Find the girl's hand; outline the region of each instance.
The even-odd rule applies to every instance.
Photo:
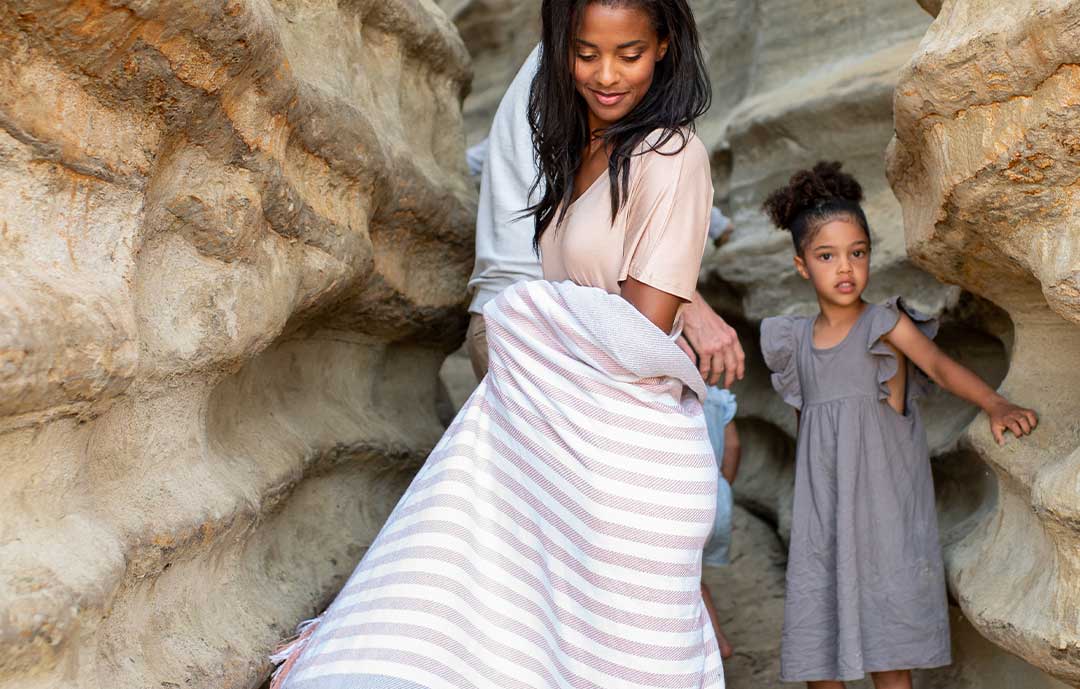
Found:
[[[992,434],[999,446],[1004,445],[1004,431],[1009,430],[1017,438],[1031,433],[1038,423],[1037,415],[1033,410],[1019,407],[1002,398],[987,409]]]
[[[942,388],[982,408],[988,414],[992,434],[999,446],[1004,444],[1004,431],[1010,431],[1018,438],[1029,433],[1037,426],[1038,420],[1035,411],[1014,405],[995,391],[971,371],[945,354],[928,338],[920,332],[908,315],[902,313],[897,324],[885,339],[904,354]]]

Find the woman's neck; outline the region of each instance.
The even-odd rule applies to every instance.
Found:
[[[609,127],[612,123],[603,121],[590,110],[589,109],[587,116],[588,125],[590,132],[590,140],[594,140],[602,135],[603,131]]]

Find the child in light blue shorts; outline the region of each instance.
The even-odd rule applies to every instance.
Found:
[[[740,456],[739,439],[734,418],[737,408],[735,397],[729,390],[713,387],[709,387],[704,403],[704,411],[709,436],[720,473],[718,479],[717,506],[712,532],[704,548],[702,562],[703,566],[720,566],[728,564],[731,540],[733,500],[731,486],[737,472]],[[702,586],[703,597],[715,631],[722,657],[726,659],[733,654],[733,648],[721,629],[710,591],[703,581]]]
[[[704,549],[703,566],[720,566],[728,564],[731,539],[733,499],[731,485],[734,481],[740,458],[739,438],[734,419],[737,409],[736,397],[728,390],[710,386],[704,404],[708,432],[720,472],[718,483],[717,506],[713,531]]]

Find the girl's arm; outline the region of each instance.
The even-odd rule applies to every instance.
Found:
[[[992,434],[999,445],[1004,444],[1004,431],[1009,430],[1017,437],[1028,434],[1038,425],[1037,415],[1033,410],[1016,406],[999,394],[971,371],[948,356],[931,340],[923,334],[906,314],[901,313],[897,324],[892,331],[885,336],[886,341],[905,355],[929,376],[936,383],[953,394],[981,408],[989,417]]]
[[[720,471],[722,475],[727,481],[729,485],[733,485],[736,477],[741,457],[741,452],[740,441],[735,421],[731,421],[724,427],[724,448]]]
[[[629,302],[655,325],[665,333],[671,332],[679,305],[684,302],[675,296],[641,282],[629,276],[622,284],[621,291],[621,296]]]

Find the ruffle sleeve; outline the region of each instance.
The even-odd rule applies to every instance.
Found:
[[[774,388],[782,397],[786,403],[798,409],[802,408],[802,393],[798,375],[797,365],[796,326],[800,319],[793,316],[781,316],[764,319],[761,326],[761,348],[765,362],[771,371],[771,381]]]
[[[888,383],[898,372],[898,359],[895,353],[884,340],[885,336],[894,329],[899,321],[901,312],[907,314],[922,333],[930,339],[935,339],[939,326],[937,319],[917,311],[906,304],[902,297],[896,296],[877,307],[869,331],[868,350],[876,361],[879,398],[883,400],[888,399],[890,393]],[[909,404],[932,391],[933,383],[925,372],[908,360],[908,366],[906,402]]]

